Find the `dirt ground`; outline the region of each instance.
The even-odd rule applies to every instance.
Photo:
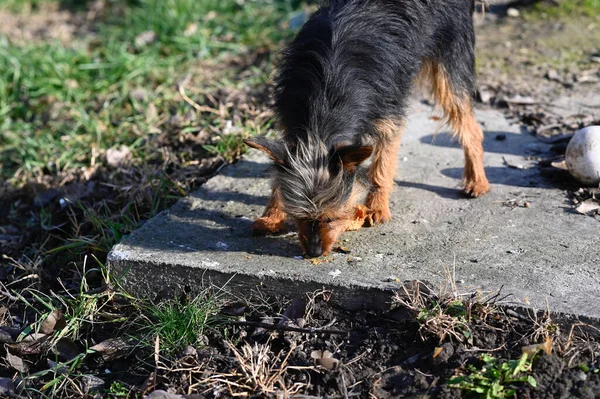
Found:
[[[262,346],[278,356],[264,361],[281,372],[282,386],[293,387],[289,397],[433,398],[461,398],[466,392],[447,385],[449,379],[470,374],[470,369],[482,369],[482,353],[488,353],[498,359],[519,359],[525,346],[551,339],[555,352],[551,354],[539,353],[533,358],[531,374],[536,382],[536,388],[525,382],[504,383],[504,389],[516,388],[518,398],[596,398],[600,393],[600,375],[579,365],[595,362],[599,347],[597,330],[588,326],[573,324],[574,319],[564,318],[550,319],[548,314],[540,315],[525,311],[507,311],[490,304],[472,304],[454,311],[467,313],[464,326],[455,325],[442,336],[436,317],[426,318],[400,306],[383,313],[359,312],[344,312],[329,305],[330,294],[325,291],[295,299],[282,308],[278,316],[266,313],[245,313],[243,327],[232,329],[231,334],[241,334],[255,356]],[[183,394],[195,382],[204,387],[203,393],[195,397],[215,397],[237,393],[236,383],[253,385],[243,371],[254,356],[240,357],[218,337],[210,337],[211,347],[182,356],[180,363],[188,365],[173,373],[167,371],[156,380],[161,389]],[[211,378],[208,370],[227,370],[225,378]],[[241,313],[251,308],[239,303],[230,307]],[[405,295],[414,295],[414,284]],[[279,380],[269,388],[276,390]],[[299,331],[284,331],[287,327]]]

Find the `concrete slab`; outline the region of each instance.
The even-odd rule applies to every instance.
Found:
[[[210,281],[236,292],[249,293],[251,289],[290,294],[326,287],[336,290],[338,299],[347,307],[380,305],[402,281],[417,279],[439,282],[444,280],[445,270],[455,269],[459,289],[465,292],[480,288],[489,292],[503,287],[503,292],[515,294],[509,299],[515,304],[545,308],[547,302],[552,310],[600,318],[600,224],[595,219],[574,213],[568,204],[566,194],[541,177],[539,169],[528,167],[527,154],[547,151],[548,147],[510,123],[497,111],[479,111],[476,116],[485,129],[486,170],[494,191],[480,199],[464,199],[458,190],[463,166],[462,150],[443,131],[435,135],[438,125],[431,120],[432,109],[418,102],[411,115],[400,152],[395,191],[391,200],[393,220],[388,224],[342,235],[343,245],[351,250],[351,254],[335,254],[330,260],[318,265],[300,258],[301,252],[296,235],[256,238],[249,235],[250,222],[261,214],[269,193],[269,181],[263,177],[267,162],[261,154],[252,152],[237,164],[226,168],[199,190],[150,221],[113,249],[108,262],[116,275],[124,275],[122,283],[136,294],[152,297],[163,291],[185,286],[196,288]],[[530,202],[529,208],[505,206],[510,200]],[[526,167],[521,169],[507,167],[506,163]],[[495,140],[500,133],[506,137],[503,141]]]

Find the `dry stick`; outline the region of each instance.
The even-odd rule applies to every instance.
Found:
[[[518,313],[511,309],[507,309],[506,312],[508,315],[516,318],[522,321],[529,322],[532,320]]]
[[[257,322],[247,321],[228,321],[228,324],[234,325],[255,327],[267,329],[271,330],[288,331],[304,333],[322,333],[334,335],[349,335],[348,331],[337,330],[333,330],[318,328],[303,328],[288,326],[277,325],[268,323]]]
[[[348,392],[344,375],[344,370],[341,370],[340,374],[342,382],[342,388],[343,394],[345,399],[348,399]]]
[[[183,99],[197,110],[200,112],[207,112],[219,115],[219,111],[207,106],[202,106],[193,101],[193,100],[186,95],[184,88],[184,84],[188,83],[186,82],[182,83],[179,83],[178,90]]]

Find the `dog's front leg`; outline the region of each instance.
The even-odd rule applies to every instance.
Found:
[[[366,225],[378,224],[386,222],[391,219],[391,212],[389,208],[389,198],[394,186],[394,178],[397,160],[397,155],[400,145],[402,130],[402,125],[387,123],[381,139],[376,147],[372,163],[369,170],[371,182],[373,186],[367,197],[365,204],[372,212],[371,220],[366,220]]]

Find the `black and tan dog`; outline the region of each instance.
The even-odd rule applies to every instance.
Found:
[[[354,205],[362,200],[372,212],[372,222],[381,223],[390,220],[389,198],[392,187],[397,155],[412,84],[419,80],[427,83],[436,102],[443,111],[447,122],[463,147],[465,156],[464,192],[476,198],[490,191],[483,167],[482,132],[473,115],[471,99],[475,89],[473,12],[476,0],[331,0],[306,23],[292,43],[284,50],[275,81],[275,110],[281,132],[280,139],[257,138],[246,140],[246,144],[266,152],[274,162],[272,196],[263,215],[251,225],[254,234],[278,233],[288,215],[297,221],[302,248],[309,257],[327,254],[353,214]]]

